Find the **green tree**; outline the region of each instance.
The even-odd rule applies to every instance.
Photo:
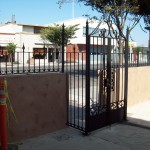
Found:
[[[10,62],[12,62],[13,58],[13,55],[17,46],[17,45],[13,43],[9,43],[6,47],[6,48],[8,52],[8,57]]]
[[[113,23],[117,28],[117,32],[119,35],[119,36],[118,40],[120,53],[122,53],[123,52],[124,40],[126,36],[126,29],[129,28],[129,34],[132,30],[139,22],[143,16],[143,15],[139,13],[140,9],[139,0],[76,0],[77,2],[81,2],[85,4],[87,6],[91,6],[93,10],[95,10],[98,12],[99,16],[92,16],[97,19],[102,20],[108,25],[110,29],[114,31],[114,28]],[[61,6],[63,4],[67,2],[71,2],[71,0],[58,0],[58,4]],[[122,61],[122,55],[120,58],[120,64]],[[117,39],[117,34],[116,37]],[[116,33],[115,31],[114,33]]]
[[[56,24],[53,25],[48,27],[41,30],[41,37],[43,40],[47,40],[52,43],[58,47],[59,46],[61,46],[62,42],[62,25]],[[64,41],[65,45],[67,45],[69,41],[69,39],[75,38],[75,33],[79,28],[78,29],[78,24],[74,25],[66,27],[65,26]]]
[[[148,0],[138,0],[139,6],[139,12],[138,13],[143,16],[144,21],[147,26],[149,26],[150,24],[150,1]]]
[[[143,47],[138,47],[140,46],[133,48],[133,52],[138,54],[139,52],[143,52]]]
[[[56,49],[60,49],[61,52],[62,36],[62,25],[57,24],[53,24],[55,25],[52,25],[48,27],[41,30],[41,37],[43,40],[47,40],[53,44],[55,49],[55,53],[53,54],[56,54]],[[75,38],[75,33],[79,28],[78,29],[78,24],[74,25],[73,25],[65,27],[64,32],[64,44],[67,45],[69,41],[69,39]]]

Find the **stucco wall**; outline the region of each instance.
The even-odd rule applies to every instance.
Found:
[[[67,99],[66,74],[56,73],[51,73],[47,74],[25,75],[8,76],[6,77],[8,81],[8,88],[10,99],[16,115],[17,117],[17,124],[14,119],[11,113],[10,117],[9,126],[8,132],[9,134],[9,141],[20,141],[20,140],[28,138],[33,137],[64,128],[67,120]]]
[[[128,81],[128,106],[134,105],[141,102],[148,100],[150,100],[150,67],[148,66],[144,66],[146,67],[137,67],[129,68]]]

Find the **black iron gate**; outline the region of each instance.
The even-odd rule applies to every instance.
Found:
[[[91,32],[89,30],[88,21],[86,27],[86,52],[75,52],[66,53],[67,57],[74,58],[72,62],[70,58],[70,60],[66,65],[66,70],[69,75],[69,90],[68,113],[68,125],[79,129],[87,133],[97,129],[126,119],[127,93],[128,69],[128,47],[127,43],[122,53],[119,52],[117,39],[113,35],[111,30],[99,29],[98,27]],[[84,57],[87,59],[84,62]],[[126,41],[128,44],[128,37]]]

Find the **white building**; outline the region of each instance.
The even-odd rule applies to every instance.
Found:
[[[24,43],[25,48],[24,51],[24,63],[28,63],[31,59],[35,58],[36,59],[34,60],[39,59],[38,54],[43,52],[44,54],[44,50],[43,48],[45,43],[45,49],[46,51],[51,49],[52,47],[52,45],[51,44],[47,42],[42,40],[40,37],[40,30],[46,26],[37,25],[19,24],[18,24],[14,22],[8,22],[8,23],[0,25],[0,51],[1,61],[5,61],[5,60],[8,56],[7,50],[6,49],[6,45],[7,47],[8,43],[13,43],[17,45],[14,61],[15,62],[17,62],[22,63],[23,57],[23,50],[22,48]],[[47,61],[50,61],[48,56],[46,56]]]
[[[79,24],[78,25],[79,30],[77,30],[75,36],[77,38],[70,39],[68,46],[66,48],[66,53],[68,53],[68,55],[66,55],[66,60],[70,61],[74,61],[74,57],[76,62],[78,59],[77,53],[80,52],[83,54],[83,60],[85,60],[86,44],[86,26],[87,18],[80,17],[82,18],[78,18],[67,20],[65,20],[60,22],[56,22],[56,24],[64,24],[66,26],[75,25]],[[94,35],[98,36],[101,29],[105,29],[108,30],[108,28],[107,24],[102,22],[101,23],[97,20],[93,19],[92,20],[88,20],[89,24],[89,34],[91,34],[95,29],[98,25],[98,29]],[[95,54],[97,51],[97,49],[98,49],[98,52],[100,53],[103,42],[99,39],[99,40],[97,44],[97,40],[96,38],[94,42],[91,43],[95,43],[94,48]],[[72,58],[71,58],[69,53],[72,53],[75,51],[76,53],[77,51],[76,56],[75,56],[72,54],[71,54]],[[93,53],[93,48],[92,46],[91,53]],[[113,24],[113,28],[116,29],[116,28]],[[106,46],[107,44],[107,39],[106,41]],[[97,48],[97,45],[98,44],[98,48]],[[81,59],[80,57],[79,59]],[[92,57],[93,59],[93,56]]]
[[[81,18],[76,18],[62,21],[60,22],[56,22],[56,24],[63,24],[63,22],[65,26],[75,25],[78,24],[78,26],[79,30],[77,30],[75,36],[76,38],[71,39],[70,42],[72,44],[77,44],[75,43],[81,44],[85,44],[86,27],[87,18],[79,17]],[[100,21],[96,20],[92,19],[94,20],[88,20],[89,24],[89,33],[90,33],[98,26],[99,22]],[[107,27],[106,23],[101,23],[99,27],[99,29],[108,29],[108,25]]]
[[[41,58],[40,63],[53,61],[52,59],[54,58],[53,53],[54,49],[53,45],[49,42],[43,41],[40,37],[40,30],[43,28],[48,27],[48,25],[42,25],[44,26],[39,25],[19,24],[15,22],[8,22],[8,23],[0,25],[0,53],[1,61],[5,61],[5,60],[8,56],[8,54],[6,48],[6,44],[14,42],[17,46],[16,52],[14,58],[14,62],[17,62],[22,63],[23,61],[23,55],[24,57],[24,63],[30,63],[34,61],[34,59],[38,62]],[[86,50],[86,23],[87,19],[82,17],[83,18],[78,18],[57,22],[56,24],[63,24],[66,26],[78,24],[78,26],[79,30],[77,30],[75,36],[77,38],[70,39],[70,44],[66,47],[66,52],[71,52],[75,49],[76,52],[80,51],[81,52],[85,52]],[[96,28],[99,23],[97,20],[90,20],[89,23],[89,31],[90,33]],[[101,23],[99,27],[99,29],[108,29],[107,25],[105,23]],[[59,55],[57,51],[55,58],[58,59]],[[23,53],[23,43],[25,47],[24,54]],[[43,52],[43,55],[39,55],[39,53],[42,54]],[[45,45],[45,52],[44,49],[44,45]],[[101,45],[101,43],[98,44]],[[48,24],[51,25],[53,24]]]

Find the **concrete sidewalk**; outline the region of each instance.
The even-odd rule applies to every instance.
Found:
[[[145,129],[128,125],[120,124],[115,124],[110,127],[104,128],[93,132],[88,136],[84,136],[77,130],[72,128],[68,128],[55,132],[24,141],[23,144],[19,144],[19,150],[149,150],[150,148],[150,130]]]
[[[81,132],[78,130],[69,127],[65,129],[55,132],[47,134],[34,138],[23,141],[22,143],[18,145],[19,149],[20,150],[150,150],[150,126],[149,128],[150,122],[149,118],[150,116],[150,101],[148,101],[133,107],[132,107],[128,109],[128,111],[129,121],[121,124],[116,124],[94,131],[88,136],[83,136]]]
[[[128,120],[131,124],[132,123],[143,126],[148,127],[150,128],[150,100],[145,101],[143,102],[128,108]]]

